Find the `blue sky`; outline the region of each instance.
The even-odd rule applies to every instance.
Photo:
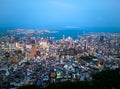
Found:
[[[47,28],[54,27],[52,28],[60,27],[71,28],[90,27],[120,27],[120,0],[0,0],[0,27],[7,28],[11,27],[14,28]]]

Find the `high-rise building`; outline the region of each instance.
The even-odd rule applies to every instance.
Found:
[[[34,45],[32,45],[31,49],[31,53],[34,57],[36,54],[36,46]]]

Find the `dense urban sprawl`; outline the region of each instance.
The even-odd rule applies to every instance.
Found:
[[[62,39],[58,40],[54,40],[53,38],[43,38],[30,36],[26,36],[21,38],[10,35],[5,36],[1,36],[0,41],[0,87],[10,87],[8,88],[18,87],[24,85],[33,85],[33,84],[44,87],[51,83],[61,82],[68,81],[91,81],[92,79],[92,75],[102,70],[111,69],[115,69],[120,67],[120,34],[118,33],[87,33],[89,34],[79,35],[79,36],[77,40],[75,40],[70,37],[66,37],[63,35]]]

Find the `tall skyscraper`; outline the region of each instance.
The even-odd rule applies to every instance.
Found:
[[[36,54],[36,46],[34,45],[32,45],[31,50],[31,55],[33,58]]]

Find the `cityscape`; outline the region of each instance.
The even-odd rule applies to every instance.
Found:
[[[31,0],[24,2],[24,0],[19,1],[11,0],[12,1],[6,0],[1,0],[0,3],[0,64],[0,89],[62,89],[60,88],[67,89],[120,89],[120,1],[116,0],[115,1],[111,0],[101,1],[95,1],[91,2],[87,0],[83,1],[84,0],[78,1],[80,0],[71,1],[65,0],[47,0],[41,1],[37,0],[35,1]]]
[[[30,34],[32,33],[29,33],[24,37],[17,37],[18,33],[19,33],[19,35],[21,30],[13,30],[16,32],[9,36],[10,32],[9,30],[7,36],[2,36],[0,42],[0,57],[1,61],[0,68],[0,74],[1,76],[0,83],[4,82],[9,80],[10,86],[18,87],[24,85],[30,85],[34,84],[40,86],[45,87],[51,83],[53,83],[69,81],[73,82],[74,81],[92,81],[92,76],[98,72],[102,71],[103,70],[110,70],[120,68],[120,34],[118,33],[89,33],[79,36],[77,40],[74,40],[70,37],[65,37],[65,35],[62,36],[62,39],[58,40],[54,40],[53,38],[48,38],[32,37]],[[49,34],[53,33],[51,31],[47,31],[48,32],[43,34]],[[45,31],[41,31],[41,33],[45,32]],[[34,32],[31,34],[35,34],[35,32]],[[30,32],[29,29],[28,32]]]

